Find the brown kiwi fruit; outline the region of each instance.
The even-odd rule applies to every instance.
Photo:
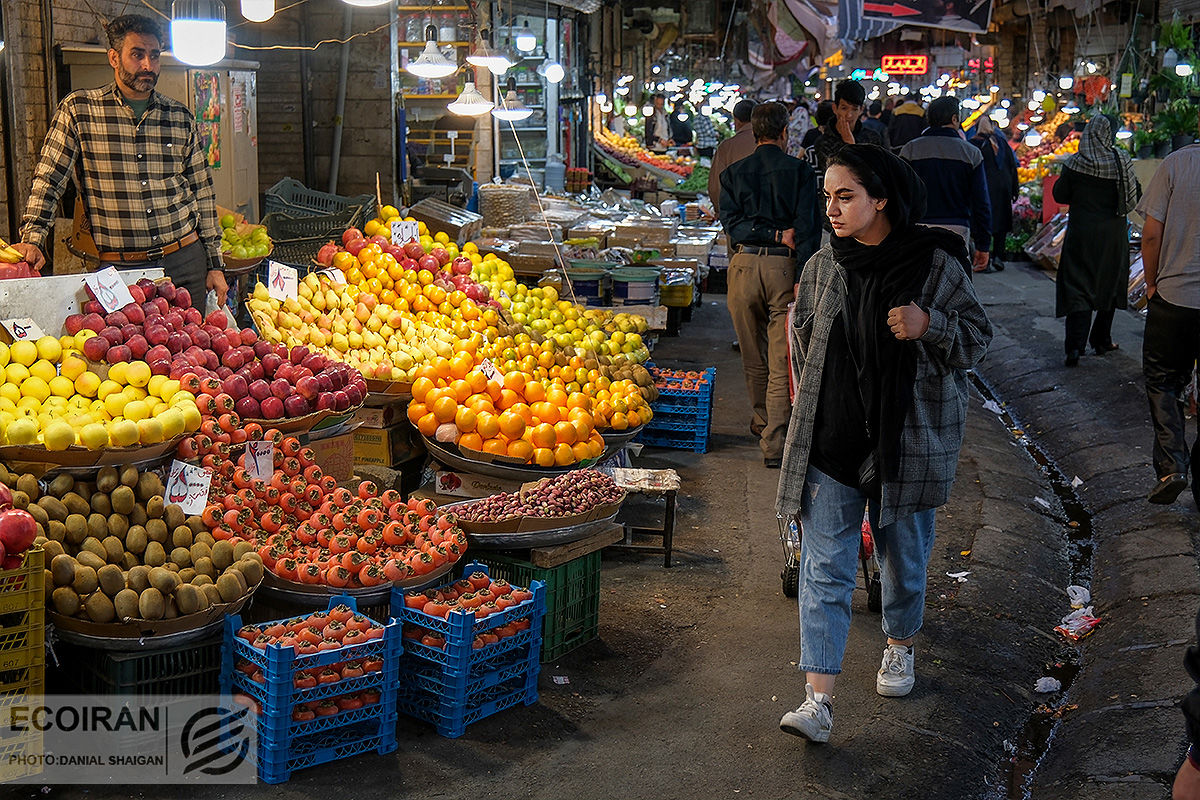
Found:
[[[179,614],[178,608],[173,595],[165,597],[165,602],[166,604],[163,618],[168,620],[177,618]]]
[[[162,567],[151,569],[149,575],[149,579],[150,585],[159,590],[164,596],[171,593],[180,583],[178,575]]]
[[[171,534],[171,541],[175,547],[190,548],[194,541],[194,535],[190,528],[186,526],[180,526],[174,529]]]
[[[119,484],[119,474],[116,468],[111,466],[105,466],[100,469],[96,477],[96,490],[106,494],[111,493]]]
[[[120,484],[132,489],[137,486],[140,473],[134,465],[126,465],[120,468],[119,477]]]
[[[39,485],[35,477],[31,474],[23,474],[17,477],[17,490],[23,493],[28,497],[30,502],[35,502],[41,495]]]
[[[121,485],[112,491],[110,498],[114,512],[122,514],[129,515],[133,512],[136,502],[133,489],[126,485]]]
[[[165,525],[158,524],[162,520],[154,521],[156,523],[151,525],[149,519],[146,524],[135,526],[143,528],[147,532],[147,536],[150,541],[154,541],[165,546],[169,540],[169,535]]]
[[[46,539],[41,545],[45,553],[45,558],[51,560],[61,554],[65,554],[65,550],[59,540]]]
[[[29,495],[22,491],[17,490],[12,492],[12,503],[14,508],[26,511],[31,502]]]
[[[187,517],[185,524],[191,529],[194,535],[206,531],[207,527],[204,523],[200,516],[196,515]]]
[[[145,507],[147,515],[150,519],[155,519],[163,517],[165,508],[163,498],[157,495],[145,500]]]
[[[178,564],[168,559],[163,565],[163,568],[175,573],[178,573],[181,568]]]
[[[128,551],[139,556],[144,553],[150,541],[145,528],[138,526],[131,526],[125,536],[125,546]]]
[[[106,553],[106,560],[111,564],[120,564],[126,551],[123,541],[115,536],[111,535],[104,539],[101,543]]]
[[[56,587],[53,581],[52,572],[48,569],[44,569],[44,598],[47,604],[50,602],[53,592]]]
[[[212,561],[217,570],[223,571],[233,564],[235,557],[234,547],[227,540],[223,540],[216,543],[213,548],[211,555]]]
[[[98,587],[98,581],[97,572],[94,568],[81,564],[76,568],[74,577],[71,586],[81,597],[96,591]]]
[[[139,474],[137,481],[134,487],[138,499],[143,503],[147,503],[158,495],[161,503],[161,496],[164,490],[161,480],[154,472],[147,472]],[[149,513],[149,507],[146,512]]]
[[[264,570],[263,565],[251,559],[244,559],[238,561],[234,566],[241,572],[248,586],[255,586],[262,579]]]
[[[107,555],[106,551],[100,538],[89,536],[81,545],[80,550],[90,552],[105,560]]]
[[[166,554],[163,545],[156,541],[151,541],[147,546],[142,558],[143,563],[152,567],[159,567],[166,563]]]
[[[165,612],[165,601],[161,592],[152,586],[141,592],[139,596],[138,606],[140,618],[150,620],[162,619]]]
[[[207,595],[210,605],[217,605],[224,602],[221,594],[215,583],[201,585],[201,588]]]
[[[104,592],[98,591],[92,593],[84,603],[84,608],[88,615],[94,622],[105,623],[113,621],[116,615],[114,603]]]
[[[110,535],[123,539],[127,533],[130,526],[128,518],[122,514],[114,513],[107,518],[107,530]]]
[[[26,510],[30,515],[34,517],[36,523],[46,528],[50,520],[49,514],[45,508],[39,504],[31,504]]]
[[[174,596],[179,613],[183,615],[194,613],[200,610],[200,600],[201,590],[192,585],[186,583],[179,586],[175,592]]]
[[[196,569],[192,567],[187,567],[180,570],[178,574],[179,578],[182,583],[189,584],[196,575],[197,573]]]
[[[149,518],[143,505],[136,505],[129,516],[131,524],[146,525]]]
[[[76,561],[81,565],[88,566],[97,571],[108,563],[104,560],[90,551],[80,551],[76,556]]]
[[[218,571],[209,557],[201,557],[194,562],[194,566],[195,572],[199,575],[204,575],[214,579],[218,573]]]
[[[192,579],[191,583],[196,586],[201,587],[205,585],[212,585],[214,582],[211,576],[204,574],[198,574]]]
[[[52,557],[50,564],[50,570],[52,574],[54,586],[66,586],[73,582],[75,571],[77,564],[74,558],[65,554]]]
[[[51,597],[51,601],[57,613],[67,616],[73,616],[78,613],[81,607],[81,602],[79,596],[73,589],[64,586],[55,589]]]
[[[205,545],[211,549],[215,544],[216,540],[208,531],[204,531],[194,536],[194,543],[200,543]]]
[[[200,558],[211,557],[211,550],[209,546],[199,542],[194,542],[189,549],[193,563],[197,562]]]
[[[90,503],[81,496],[75,492],[69,492],[61,498],[69,513],[73,513],[86,515],[91,513],[91,508]]]
[[[120,566],[126,571],[135,567],[141,563],[135,554],[128,552],[124,552]]]
[[[113,513],[111,502],[109,495],[105,493],[96,492],[91,495],[90,504],[91,512],[101,514],[107,517]]]
[[[48,494],[52,495],[57,498],[61,498],[69,492],[73,491],[75,484],[74,476],[66,473],[55,476],[48,485]]]
[[[120,591],[114,599],[114,609],[117,620],[122,621],[128,618],[139,618],[139,609],[138,605],[139,595],[135,590],[126,588]]]
[[[64,520],[69,513],[67,508],[63,502],[56,497],[46,495],[39,499],[34,505],[41,507],[51,519]]]
[[[97,573],[100,590],[110,597],[115,597],[118,592],[125,588],[125,579],[124,574],[119,566],[113,564],[109,564],[100,569]]]
[[[87,524],[88,536],[100,539],[107,535],[107,517],[93,512],[87,519]]]
[[[208,595],[203,586],[196,586],[198,602],[199,606],[198,611],[203,611],[209,608],[212,604]]]
[[[163,516],[168,527],[173,530],[181,525],[186,524],[187,517],[178,504],[167,504],[164,508]]]
[[[171,562],[176,564],[179,568],[189,567],[192,563],[190,551],[184,547],[177,547],[172,550],[169,556]]]
[[[238,560],[242,561],[247,560],[251,560],[261,565],[264,563],[260,554],[257,551],[245,552]]]
[[[139,593],[149,587],[149,576],[150,568],[146,566],[137,566],[127,572],[126,577],[126,584],[129,589]]]
[[[237,576],[229,572],[225,572],[217,579],[216,584],[217,590],[223,602],[229,603],[238,599],[243,593],[242,585]]]
[[[48,539],[58,542],[63,542],[67,540],[67,529],[64,523],[56,521],[51,521],[46,528],[46,535]],[[84,518],[84,532],[86,532],[86,521]]]

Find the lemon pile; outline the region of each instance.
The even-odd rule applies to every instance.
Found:
[[[202,420],[193,395],[167,376],[153,374],[145,362],[126,362],[110,365],[106,379],[91,370],[81,351],[84,340],[96,334],[87,329],[74,336],[44,336],[35,342],[23,341],[0,347],[0,445],[43,445],[47,450],[60,451],[77,444],[92,450],[159,443],[199,429]]]

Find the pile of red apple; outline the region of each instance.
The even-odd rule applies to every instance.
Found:
[[[0,482],[0,571],[17,569],[23,565],[25,552],[33,545],[37,534],[37,525],[34,517],[24,510],[14,508],[11,490],[4,484]],[[4,589],[13,591],[20,590],[20,586],[5,585]]]
[[[82,313],[69,315],[63,324],[67,333],[73,335],[86,328],[98,334],[84,342],[83,354],[92,361],[114,363],[136,360],[148,362],[154,374],[168,374],[173,357],[186,351],[203,354],[210,346],[213,337],[224,331],[224,313],[216,312],[206,320],[198,309],[192,307],[188,289],[175,287],[170,280],[156,283],[147,279],[142,279],[128,287],[134,301],[115,311],[107,314],[88,286],[89,299],[83,306]]]

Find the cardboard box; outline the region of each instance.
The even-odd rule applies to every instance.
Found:
[[[391,401],[386,404],[378,407],[365,406],[357,411],[352,419],[352,423],[359,423],[363,427],[378,429],[387,428],[402,422],[405,418],[407,406],[407,401]]]
[[[308,446],[312,448],[315,454],[315,460],[325,474],[332,476],[340,483],[352,480],[354,475],[354,465],[355,457],[353,440],[354,434],[351,430],[340,435],[308,442]]]
[[[437,494],[448,496],[474,498],[486,497],[501,493],[509,493],[519,491],[522,485],[521,481],[512,481],[476,474],[435,469],[433,489]]]
[[[373,428],[361,427],[353,431],[353,459],[355,463],[377,465],[390,467],[407,460],[417,454],[417,448],[414,443],[412,426],[406,422],[386,428]]]

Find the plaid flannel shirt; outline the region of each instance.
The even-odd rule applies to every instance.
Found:
[[[928,281],[914,301],[930,315],[928,331],[911,345],[920,351],[912,400],[900,439],[897,480],[883,480],[880,525],[887,525],[921,510],[937,507],[947,502],[955,477],[966,421],[967,386],[965,372],[983,359],[992,336],[990,323],[961,264],[938,249]],[[830,331],[842,312],[846,286],[845,270],[835,262],[828,244],[809,259],[801,274],[792,332],[794,374],[799,380],[785,447],[776,507],[779,514],[790,515],[800,511],[813,436],[813,429]]]
[[[220,239],[212,179],[191,111],[182,103],[152,91],[148,108],[139,122],[114,83],[102,88],[76,91],[63,99],[52,119],[35,172],[31,192],[22,221],[21,240],[39,246],[45,253],[57,206],[69,178],[76,181],[95,243],[101,252],[149,251],[175,242],[194,231],[198,233],[208,255],[211,269],[222,269],[219,253]]]
[[[710,119],[704,114],[697,113],[693,119],[694,143],[695,147],[700,148],[714,148],[720,143],[720,137],[715,127]]]

